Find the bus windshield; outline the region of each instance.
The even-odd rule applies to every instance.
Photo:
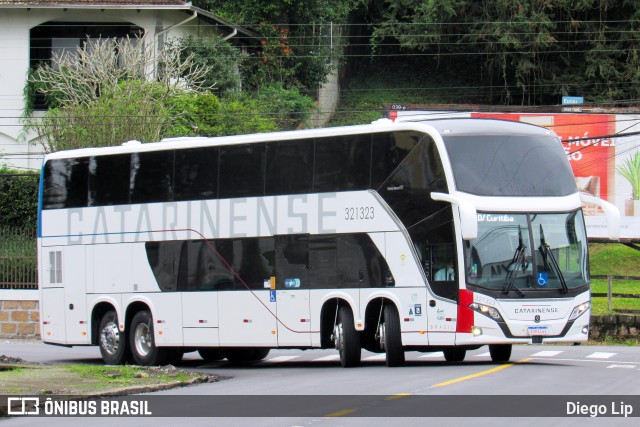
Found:
[[[556,137],[535,135],[454,135],[443,137],[454,173],[456,188],[460,191],[483,196],[565,196],[576,193],[575,181],[561,144]]]
[[[587,260],[587,239],[582,215],[580,211],[565,213],[522,214],[478,212],[478,239],[465,242],[465,264],[467,284],[505,293],[515,292],[521,296],[529,291],[551,290],[562,293],[586,285],[589,280]]]

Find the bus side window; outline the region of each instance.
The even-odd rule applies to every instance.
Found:
[[[276,285],[277,289],[309,288],[309,235],[283,235],[281,236],[276,236],[275,249],[276,273]]]
[[[218,187],[219,198],[248,197],[264,196],[265,170],[265,143],[260,144],[249,144],[233,146],[224,146],[220,148],[219,175],[219,189]]]

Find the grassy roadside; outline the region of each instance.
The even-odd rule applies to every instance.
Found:
[[[640,276],[640,252],[621,244],[589,244],[590,270],[592,276],[604,275],[625,276]],[[640,281],[628,280],[614,280],[612,288],[613,293],[640,295]],[[640,298],[633,299],[625,298],[613,298],[613,309],[618,310],[640,310]],[[592,315],[613,314],[608,308],[607,298],[595,297],[592,300]],[[592,293],[607,293],[608,285],[606,279],[592,279]]]
[[[200,383],[217,381],[215,377],[209,375],[182,371],[171,366],[163,367],[115,366],[77,364],[65,365],[49,365],[31,364],[18,361],[11,363],[4,363],[0,362],[0,387],[4,394],[19,395],[69,395],[82,396],[121,395],[166,389]]]

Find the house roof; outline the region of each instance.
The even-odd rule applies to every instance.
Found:
[[[138,10],[145,9],[156,10],[160,9],[171,10],[179,10],[194,13],[206,19],[231,28],[243,34],[252,38],[259,38],[259,34],[249,29],[232,23],[219,16],[200,8],[193,6],[190,2],[179,0],[72,0],[0,0],[0,9],[75,9],[79,10],[86,9],[129,9]]]

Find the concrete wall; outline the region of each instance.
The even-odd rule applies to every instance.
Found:
[[[592,316],[590,323],[590,338],[596,341],[603,340],[608,336],[624,339],[640,339],[640,315],[630,315],[620,314],[618,315],[610,315]]]
[[[319,88],[317,98],[317,111],[315,111],[310,121],[310,126],[315,128],[324,126],[334,115],[337,109],[340,98],[340,91],[338,65],[336,62],[334,70],[328,77],[326,82]]]

